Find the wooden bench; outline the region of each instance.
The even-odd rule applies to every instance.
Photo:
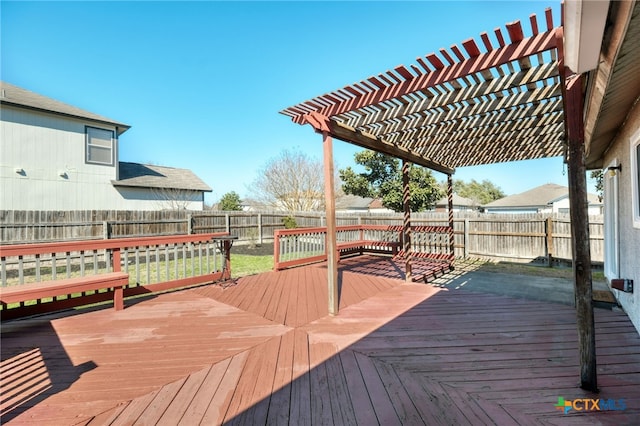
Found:
[[[390,247],[393,255],[397,254],[400,247],[400,243],[395,241],[387,241],[365,240],[356,240],[358,241],[338,242],[336,248],[338,262],[342,253],[349,254],[356,252],[362,255],[366,248],[373,247],[388,248]]]
[[[82,276],[81,277],[22,284],[5,287],[0,287],[0,302],[5,310],[7,304],[23,302],[89,291],[94,291],[107,288],[114,288],[114,306],[115,310],[121,310],[124,308],[123,291],[129,280],[129,275],[124,272],[111,272],[99,274]]]

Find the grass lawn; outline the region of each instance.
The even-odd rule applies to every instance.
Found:
[[[273,270],[274,263],[274,259],[273,255],[264,255],[260,256],[240,254],[233,254],[231,258],[231,269],[233,278],[256,274]]]

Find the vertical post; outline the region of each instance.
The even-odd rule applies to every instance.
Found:
[[[188,228],[187,230],[187,234],[193,234],[193,216],[190,212],[187,216],[187,224]]]
[[[470,222],[468,218],[465,218],[464,221],[464,250],[464,258],[467,259],[469,255],[469,228]]]
[[[229,214],[225,214],[225,229],[226,233],[230,234],[230,216]]]
[[[112,254],[112,270],[113,272],[117,272],[121,271],[121,255],[120,248],[114,248]]]
[[[546,244],[547,258],[547,262],[549,267],[553,267],[553,221],[551,217],[547,217],[545,223]]]
[[[449,248],[451,260],[453,260],[455,253],[454,228],[453,200],[453,179],[451,173],[447,177],[447,184],[448,206],[448,220],[449,228],[448,232],[449,238]]]
[[[258,213],[258,219],[257,217],[258,223],[258,244],[262,245],[263,241],[263,237],[262,232],[263,234],[262,219],[262,214],[260,213]]]
[[[280,268],[279,269],[280,257],[280,231],[275,229],[274,234],[274,270],[278,271]]]
[[[323,139],[324,173],[325,208],[326,212],[327,247],[328,279],[328,311],[330,315],[334,316],[338,314],[339,305],[338,280],[338,270],[336,250],[337,250],[336,231],[335,197],[334,192],[334,172],[332,139],[326,130],[322,131]]]
[[[120,310],[124,309],[123,295],[124,291],[123,287],[114,287],[114,310]],[[120,247],[113,248],[112,259],[112,272],[121,272],[121,256]]]
[[[110,226],[108,221],[103,221],[103,239],[109,239],[110,237]]]
[[[572,78],[567,79],[566,92],[566,108],[568,143],[568,172],[571,228],[573,251],[573,268],[580,362],[580,369],[581,389],[597,392],[597,378],[594,316],[592,296],[592,283],[587,193],[582,98],[582,78],[580,74]]]
[[[410,188],[410,165],[409,161],[403,160],[402,167],[403,200],[403,248],[405,255],[405,282],[412,282],[412,252],[411,229],[411,208],[410,203],[411,199]]]
[[[224,265],[223,269],[224,273],[222,277],[223,280],[227,280],[231,279],[231,248],[232,242],[229,240],[224,240],[223,244],[224,250]]]

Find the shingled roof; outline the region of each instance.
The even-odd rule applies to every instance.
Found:
[[[453,206],[470,207],[476,207],[480,204],[472,199],[463,197],[455,193],[453,195]],[[444,206],[448,206],[448,197],[446,196],[436,202],[436,207]]]
[[[89,112],[79,108],[21,88],[6,82],[0,81],[0,103],[4,105],[8,105],[50,113],[54,113],[69,117],[77,118],[110,125],[117,127],[117,134],[120,135],[130,128],[130,126],[100,115]]]
[[[569,191],[568,187],[552,183],[548,183],[518,194],[511,195],[489,203],[484,206],[489,208],[502,207],[533,207],[546,206],[569,195]],[[588,199],[590,204],[600,204],[598,197],[594,194],[588,194]]]
[[[168,167],[127,162],[119,162],[119,180],[111,182],[115,186],[140,187],[166,189],[175,189],[212,192],[212,189],[191,171],[187,169]]]
[[[363,197],[352,195],[347,194],[341,197],[336,198],[336,210],[348,210],[352,209],[365,210],[369,209],[370,205],[374,198],[367,197]]]

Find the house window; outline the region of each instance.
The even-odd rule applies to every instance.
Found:
[[[114,132],[109,130],[91,127],[86,127],[86,163],[114,166],[114,150],[115,145]]]
[[[640,228],[640,129],[631,137],[631,153],[630,157],[631,169],[632,193],[631,199],[632,201],[633,227]]]
[[[609,173],[605,170],[603,175],[604,193],[604,261],[605,276],[609,279],[618,278],[619,272],[619,230],[618,226],[619,214],[619,197],[618,193],[619,177],[619,173]],[[617,161],[616,159],[610,166],[617,166]]]

